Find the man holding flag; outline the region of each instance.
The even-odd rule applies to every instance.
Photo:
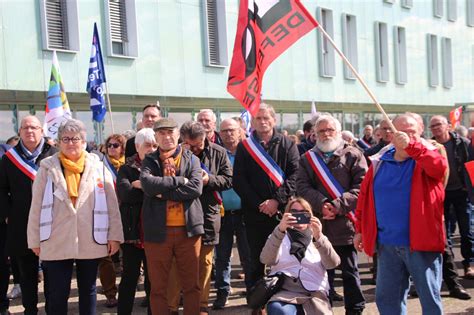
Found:
[[[361,289],[358,268],[357,252],[353,244],[353,239],[355,232],[354,210],[355,210],[361,183],[367,170],[367,163],[361,151],[343,141],[341,134],[341,125],[339,121],[330,115],[321,115],[314,124],[314,131],[316,138],[316,146],[301,156],[297,176],[296,186],[298,194],[311,204],[314,214],[322,219],[323,229],[324,234],[328,237],[334,248],[341,259],[341,264],[346,314],[361,314],[365,306],[365,299]],[[331,289],[333,294],[334,269],[332,273],[328,271]]]
[[[56,51],[53,51],[53,58],[51,72],[50,83],[48,92],[45,112],[44,131],[45,136],[55,139],[57,138],[57,131],[62,122],[67,120],[72,117],[62,78],[58,61]]]

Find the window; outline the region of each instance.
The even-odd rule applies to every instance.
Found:
[[[413,0],[401,0],[401,5],[404,9],[405,8],[409,9],[413,7]]]
[[[437,40],[437,36],[432,34],[428,34],[427,38],[428,64],[428,72],[429,86],[436,87],[439,83],[438,57]]]
[[[394,26],[394,43],[395,65],[395,81],[399,84],[403,84],[407,83],[407,63],[406,40],[406,33],[404,27]]]
[[[443,87],[447,88],[451,88],[453,85],[453,75],[452,54],[452,50],[451,39],[449,38],[443,37],[441,42],[442,44],[442,63],[443,83]]]
[[[466,0],[466,7],[467,17],[466,22],[468,26],[473,27],[474,27],[474,0]]]
[[[376,73],[376,77],[377,81],[382,82],[387,82],[389,79],[388,44],[387,28],[387,24],[382,22],[375,22],[375,39]]]
[[[356,19],[355,15],[346,14],[342,14],[342,27],[343,47],[343,51],[348,60],[350,61],[353,67],[357,70],[358,68],[357,30]],[[347,79],[355,79],[354,75],[348,66],[344,64],[344,77]]]
[[[388,3],[393,4],[394,2],[394,0],[382,0],[386,3]]]
[[[42,42],[44,50],[77,51],[79,51],[79,36],[78,25],[77,2],[75,1],[59,0],[41,0],[40,3],[41,25],[42,31]]]
[[[335,77],[335,54],[334,49],[327,39],[323,36],[321,32],[318,32],[318,45],[319,51],[318,55],[319,67],[319,73],[321,77]],[[317,14],[318,20],[321,24],[324,29],[328,34],[332,38],[334,38],[334,31],[333,14],[332,10],[322,8],[318,8]]]
[[[207,0],[202,0],[203,4],[203,19],[205,23],[205,45],[206,59],[205,57],[206,66],[219,67],[223,67],[228,65],[227,47],[226,22],[225,1]]]
[[[137,29],[135,5],[135,0],[104,0],[107,8],[106,13],[107,29],[107,41],[108,55],[115,57],[129,57],[133,58],[138,57],[138,48]]]
[[[457,0],[447,0],[447,18],[449,21],[453,21],[453,22],[457,20]]]
[[[433,15],[436,17],[441,18],[443,15],[443,0],[433,0]]]

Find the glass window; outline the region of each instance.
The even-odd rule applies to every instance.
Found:
[[[457,20],[457,0],[447,0],[447,18],[449,21],[453,21],[453,22]]]
[[[132,128],[132,116],[130,112],[113,112],[113,114],[114,130],[116,134],[122,134],[124,131],[133,129]],[[104,138],[107,138],[108,135],[112,134],[112,130],[111,125],[109,113],[107,113],[104,120]]]
[[[296,130],[301,129],[303,128],[299,124],[298,117],[298,113],[281,113],[282,121],[281,125],[279,129],[283,131],[283,129],[288,131],[288,134],[295,134]]]
[[[192,120],[192,116],[190,112],[169,112],[168,114],[168,118],[169,117],[176,121],[179,127],[180,126],[185,122],[191,120]],[[140,118],[141,120],[141,117]]]
[[[395,71],[396,83],[403,84],[407,83],[407,61],[405,28],[403,27],[395,26],[394,36],[395,56]]]
[[[428,52],[428,67],[429,85],[433,87],[437,86],[439,83],[438,55],[437,38],[437,36],[432,34],[428,34],[427,38],[428,42],[427,44]]]
[[[0,113],[0,126],[2,126],[0,129],[0,141],[3,143],[9,138],[17,134],[13,122],[13,112],[10,108],[9,110],[1,110]]]
[[[205,24],[204,31],[205,29],[205,33],[204,40],[205,38],[206,61],[206,66],[227,66],[228,62],[227,49],[226,22],[225,1],[205,0],[203,3],[203,16]]]
[[[357,27],[356,16],[348,14],[343,14],[342,19],[343,51],[348,60],[350,61],[355,70],[358,70],[358,57],[357,34]],[[344,63],[344,75],[346,79],[355,79],[354,75],[348,66]]]
[[[318,54],[319,68],[319,72],[320,76],[325,77],[331,77],[335,76],[335,53],[334,49],[327,39],[321,34],[323,33],[318,32],[318,42],[319,50]],[[334,38],[334,29],[333,14],[332,10],[322,8],[318,8],[317,14],[318,16],[318,21],[320,21],[323,28],[328,34],[332,38]]]
[[[449,38],[443,37],[442,40],[442,61],[443,83],[443,87],[447,88],[451,88],[453,85],[453,75],[452,54],[452,50],[451,39]]]
[[[389,79],[389,65],[388,58],[389,60],[388,51],[388,37],[387,24],[382,22],[375,22],[375,44],[376,66],[376,75],[377,81],[382,82],[387,82]]]
[[[433,0],[433,15],[436,17],[441,18],[443,15],[443,0]]]

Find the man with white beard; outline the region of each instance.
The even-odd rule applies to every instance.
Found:
[[[361,290],[357,262],[357,253],[353,243],[355,230],[353,218],[361,183],[367,170],[367,163],[362,153],[356,148],[344,142],[341,135],[341,123],[330,115],[322,115],[317,120],[314,126],[314,132],[316,136],[316,143],[315,147],[301,156],[296,181],[298,195],[304,198],[311,204],[314,214],[321,219],[323,226],[323,232],[329,239],[341,260],[341,264],[346,314],[361,314],[365,306],[365,299]]]

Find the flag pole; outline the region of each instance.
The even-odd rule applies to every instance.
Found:
[[[105,81],[106,91],[107,103],[109,108],[110,118],[112,133],[115,134],[113,119],[112,114],[111,105],[110,101],[109,90],[107,81]]]
[[[388,123],[392,130],[396,131],[396,129],[392,123],[390,119],[372,92],[357,71],[346,57],[343,52],[339,50],[335,43],[329,35],[324,29],[321,24],[318,24],[318,29],[323,35],[331,44],[335,50],[340,56],[344,62],[350,69],[366,91],[369,95],[369,96],[373,101],[378,109],[380,111],[384,118]]]

